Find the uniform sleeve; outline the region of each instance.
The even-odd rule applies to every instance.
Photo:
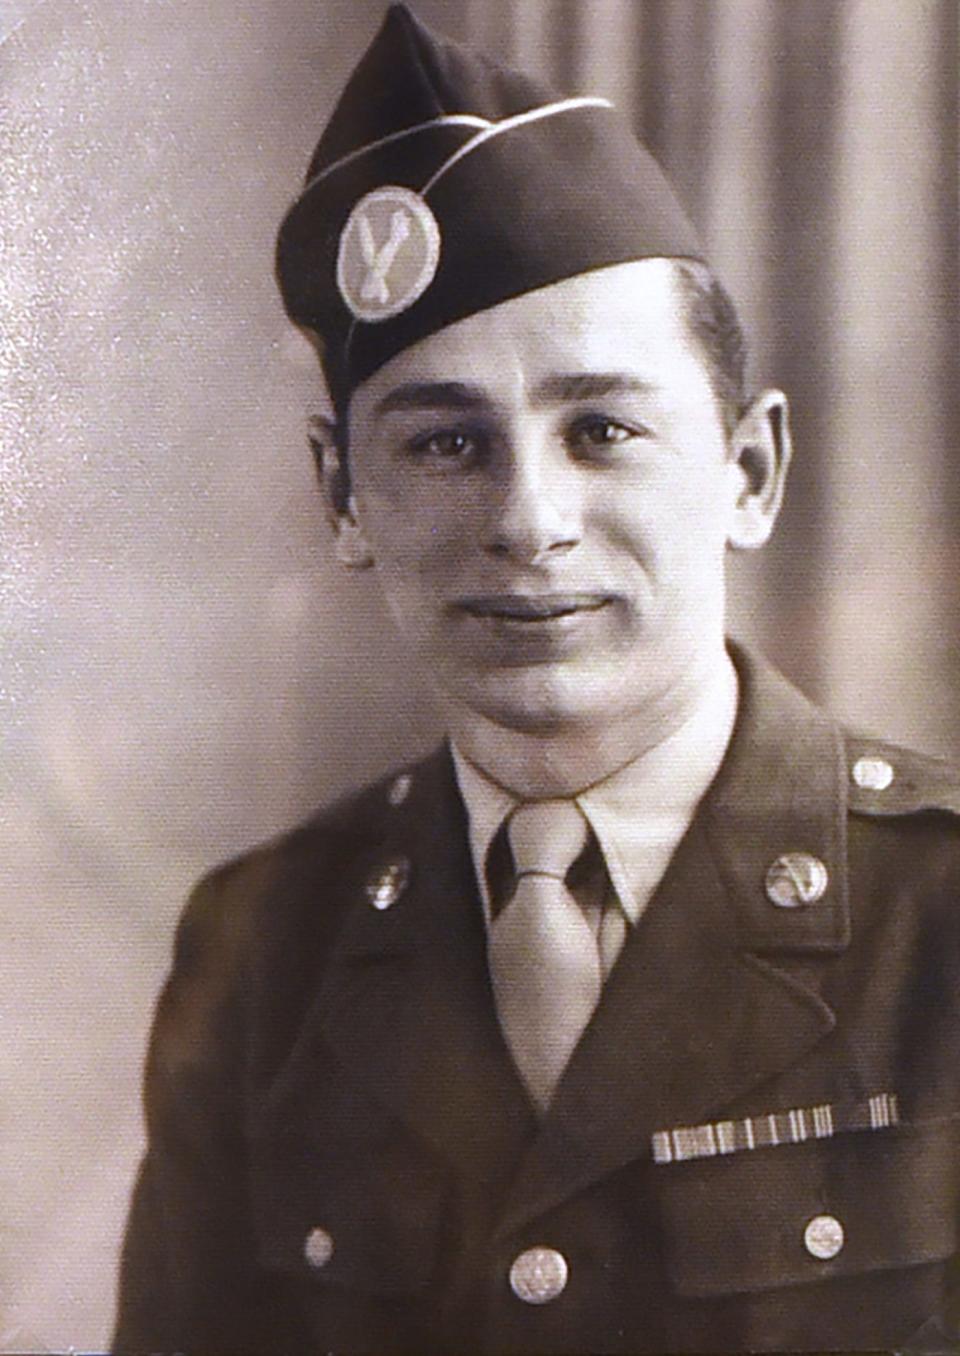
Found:
[[[117,1317],[112,1348],[118,1354],[149,1352],[217,1353],[258,1348],[257,1333],[269,1304],[264,1278],[257,1270],[247,1198],[243,1119],[245,924],[242,903],[222,876],[209,877],[192,895],[178,927],[172,971],[159,999],[149,1046],[144,1088],[148,1146],[135,1186],[122,1253]]]

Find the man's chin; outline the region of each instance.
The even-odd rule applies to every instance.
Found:
[[[442,695],[443,703],[461,718],[480,717],[494,725],[531,735],[549,736],[580,731],[585,733],[599,724],[608,723],[613,716],[612,697],[572,665],[540,665],[506,667],[471,680],[462,679],[446,688]]]

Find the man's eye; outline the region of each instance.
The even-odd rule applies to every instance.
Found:
[[[646,436],[647,430],[640,426],[629,426],[610,418],[592,416],[578,421],[573,425],[569,435],[572,445],[586,449],[613,446]]]
[[[463,461],[475,456],[478,450],[478,441],[475,435],[463,430],[452,429],[435,431],[413,439],[409,445],[411,451],[415,456],[450,462]]]

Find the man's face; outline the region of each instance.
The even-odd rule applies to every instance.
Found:
[[[349,449],[355,529],[370,549],[391,613],[454,711],[530,732],[582,728],[665,707],[695,684],[723,647],[725,550],[731,518],[744,491],[743,471],[729,454],[721,415],[702,356],[687,332],[670,264],[649,260],[598,270],[513,299],[441,330],[396,356],[356,390],[350,406]]]

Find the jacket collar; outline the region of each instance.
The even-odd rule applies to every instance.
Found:
[[[747,951],[833,952],[849,943],[849,908],[846,867],[847,773],[844,737],[832,718],[811,703],[771,666],[734,643],[729,646],[740,678],[740,702],[734,731],[722,766],[697,811],[695,822],[704,829],[733,913],[732,921],[740,947]],[[462,933],[480,937],[482,917],[468,842],[468,825],[449,749],[446,744],[384,791],[383,803],[390,806],[385,823],[370,824],[376,848],[359,866],[365,878],[356,877],[357,905],[351,910],[342,948],[343,956],[447,946]],[[781,855],[803,853],[821,862],[826,871],[827,891],[813,906],[795,908],[775,908],[765,890],[767,870]],[[410,872],[396,905],[380,911],[362,906],[365,890],[396,862]],[[456,899],[441,898],[439,882],[457,883]],[[410,786],[399,804],[392,805],[394,787]]]
[[[684,724],[659,744],[574,796],[597,838],[612,885],[628,921],[634,925],[652,895],[706,791],[718,772],[731,736],[737,704],[737,683],[732,667],[724,663]],[[472,857],[488,917],[491,906],[484,873],[489,850],[500,827],[520,800],[467,760],[454,746],[453,753],[460,792],[467,806]]]
[[[730,648],[740,676],[741,699],[734,735],[718,776],[699,812],[733,911],[733,921],[742,950],[762,953],[780,951],[826,953],[844,950],[850,939],[846,835],[848,778],[843,734],[831,718],[805,698],[774,669],[734,644]],[[783,854],[804,854],[821,863],[826,872],[826,891],[815,903],[794,909],[774,906],[764,886],[769,867]]]
[[[379,846],[349,883],[354,896],[338,944],[324,972],[315,1012],[324,1042],[334,1050],[348,1074],[453,1162],[469,1161],[475,1174],[495,1180],[535,1131],[535,1117],[505,1047],[496,1017],[487,969],[485,925],[470,858],[464,808],[458,795],[450,752],[444,747],[408,773],[410,790],[400,806],[390,806]],[[407,881],[394,902],[380,909],[370,903],[377,884],[398,863]]]

